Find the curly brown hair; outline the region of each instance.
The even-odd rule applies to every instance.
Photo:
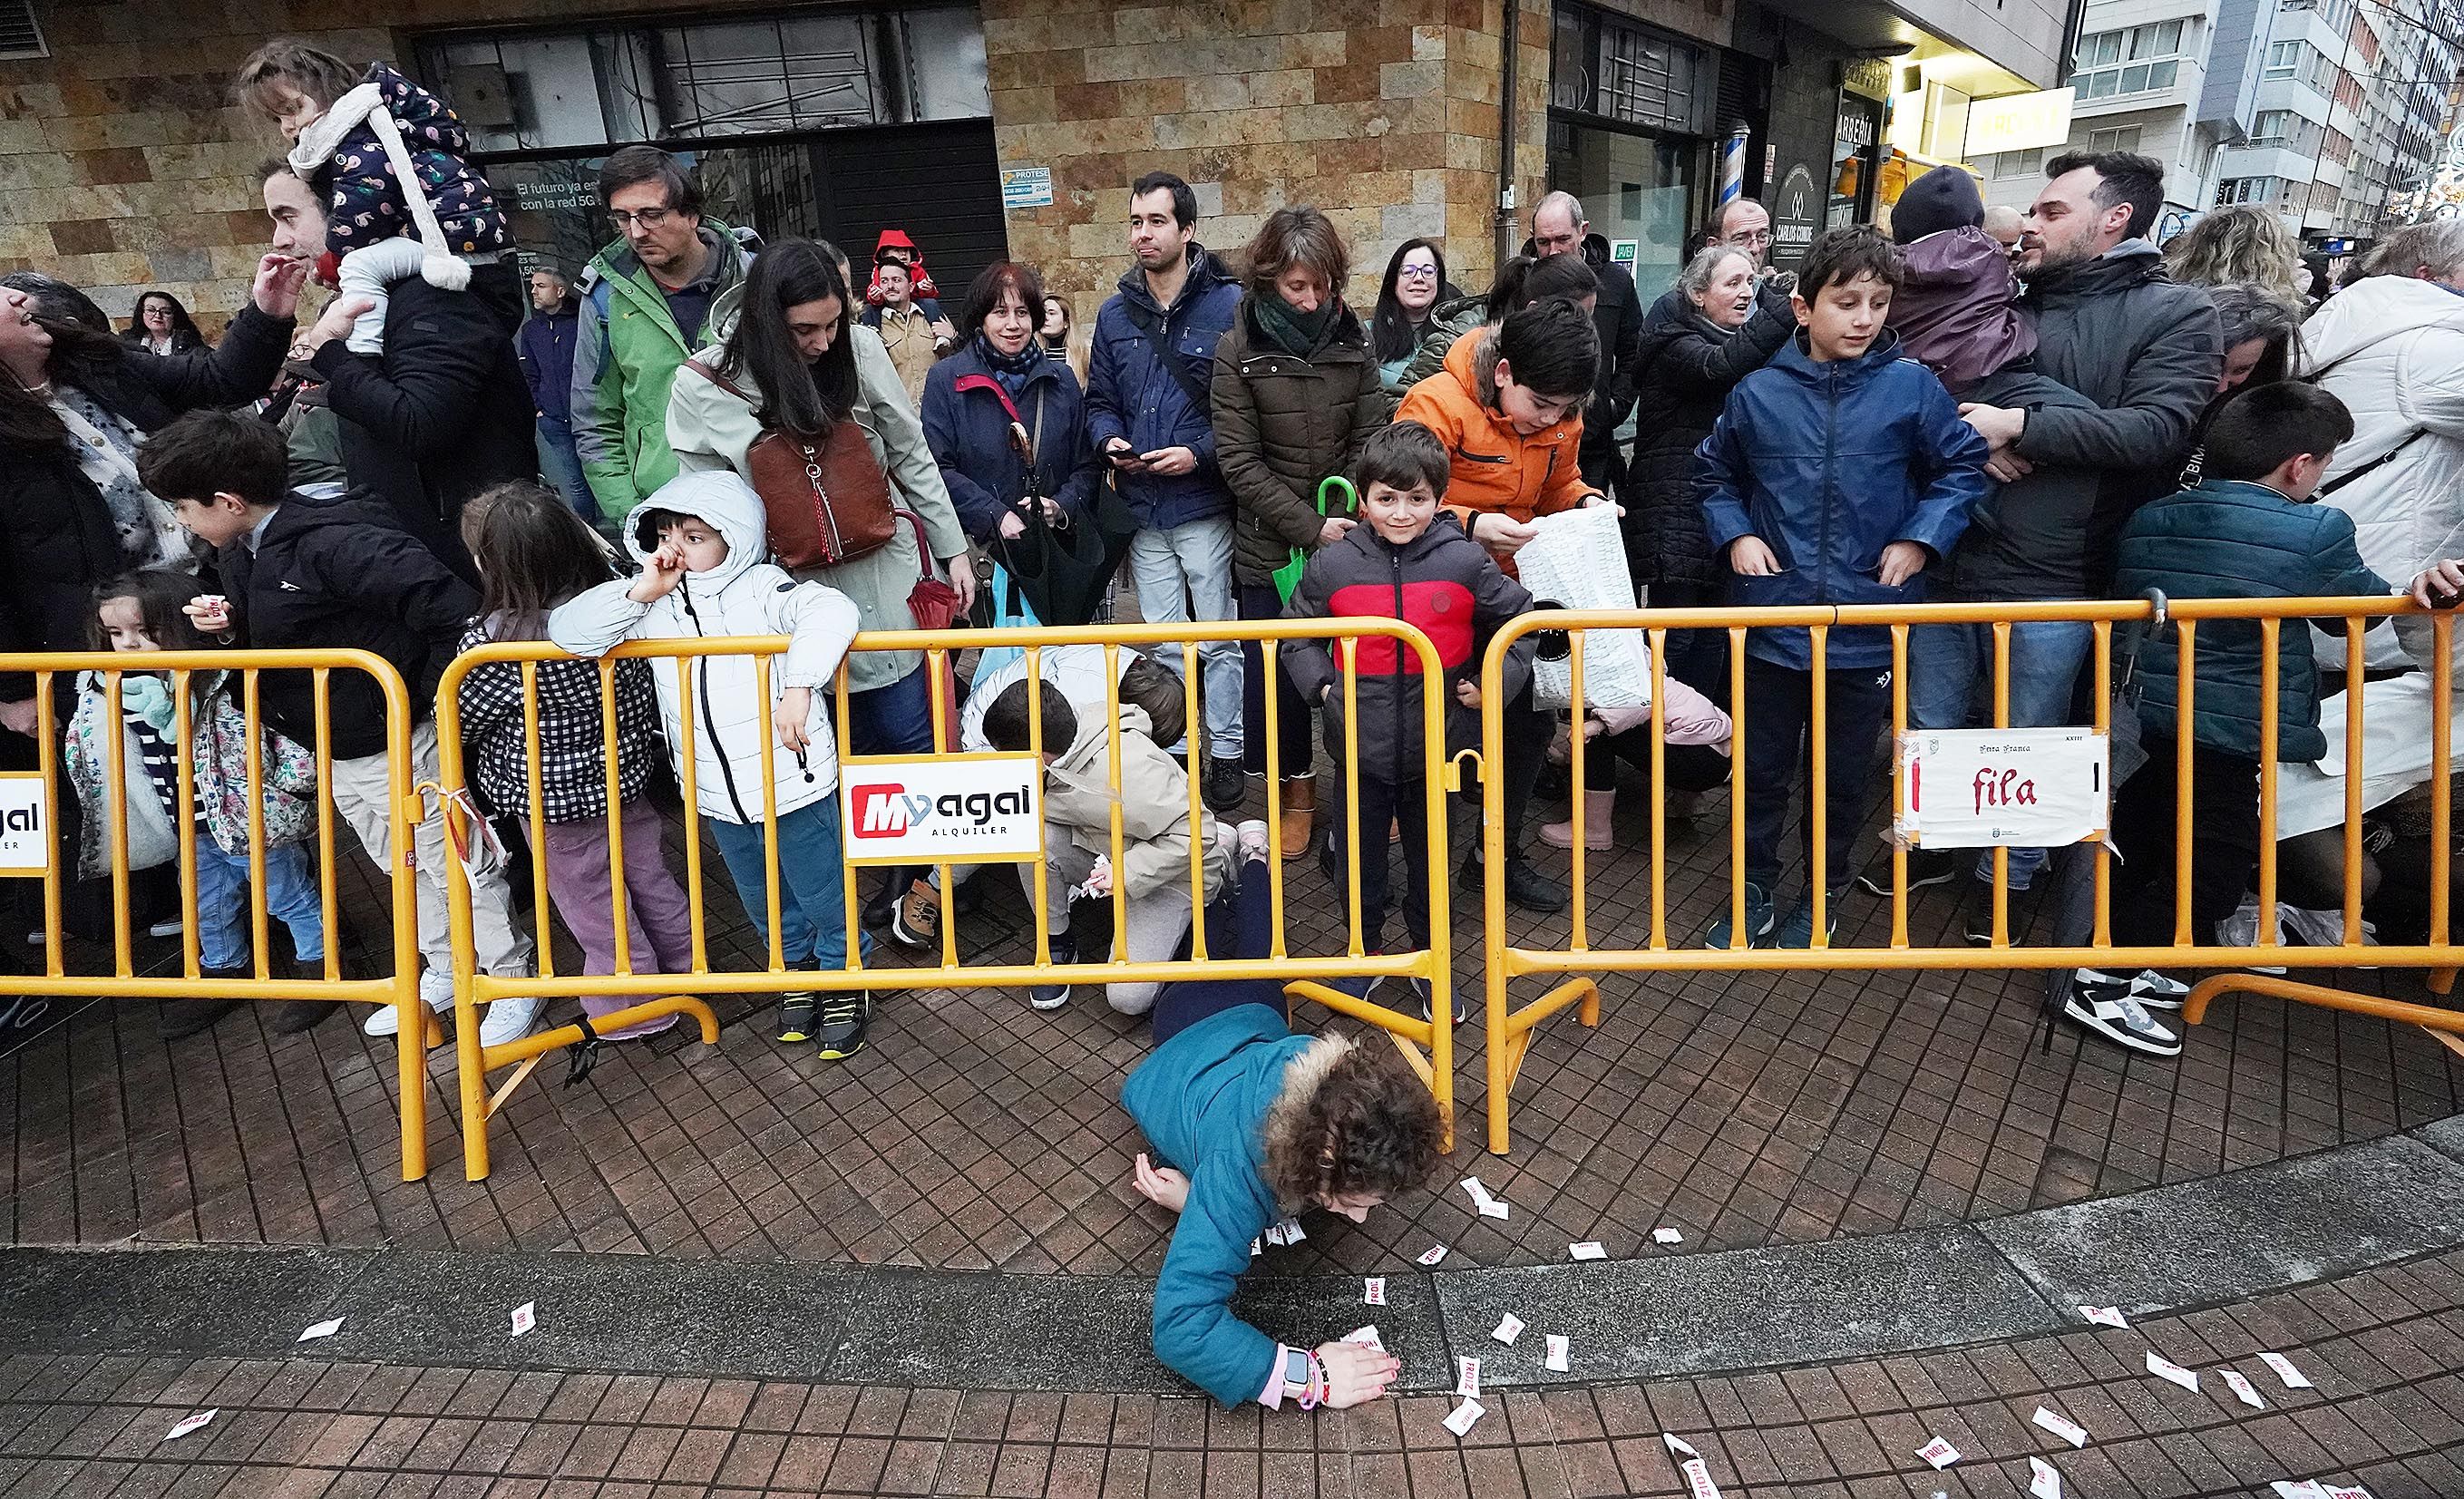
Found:
[[[1277,1100],[1265,1132],[1265,1174],[1279,1201],[1289,1211],[1308,1204],[1330,1205],[1342,1199],[1365,1196],[1386,1199],[1424,1181],[1439,1162],[1443,1121],[1428,1089],[1391,1049],[1323,1039],[1292,1066],[1319,1073],[1312,1087],[1305,1074]]]

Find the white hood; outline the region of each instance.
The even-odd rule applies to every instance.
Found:
[[[732,469],[683,473],[639,503],[627,518],[622,532],[622,544],[636,566],[646,563],[658,546],[657,535],[643,536],[643,517],[651,510],[665,511],[702,519],[716,530],[729,548],[725,560],[707,572],[688,575],[694,593],[715,593],[752,565],[767,561],[766,513],[759,494]]]

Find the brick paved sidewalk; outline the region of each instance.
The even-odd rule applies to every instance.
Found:
[[[1728,1499],[2013,1496],[2028,1492],[2031,1456],[2053,1464],[2070,1495],[2113,1499],[2262,1494],[2283,1478],[2359,1483],[2379,1499],[2455,1499],[2464,1475],[2464,1250],[2227,1307],[1995,1346],[1709,1378],[1503,1394],[1461,1443],[1440,1425],[1453,1400],[1417,1397],[1340,1413],[1221,1412],[1199,1398],[969,1392],[286,1360],[16,1356],[0,1365],[0,1493],[17,1499],[53,1495],[413,1496],[521,1499],[845,1494],[1523,1496],[1673,1495],[1685,1490],[1660,1434],[1687,1440]],[[2030,1422],[2040,1404],[2086,1427],[2090,1443],[2078,1452]],[[2195,1395],[2144,1372],[2150,1350],[2201,1373]],[[1959,1464],[1937,1474],[1913,1454],[1934,1436],[1959,1448]],[[2289,1390],[2255,1356],[2283,1352],[2315,1387]],[[2250,1379],[2267,1409],[2244,1407],[2219,1378],[2228,1363]],[[211,1407],[213,1422],[172,1443],[164,1436],[183,1417]]]
[[[582,1089],[559,1090],[552,1064],[494,1125],[495,1177],[461,1181],[450,1052],[430,1057],[430,1179],[398,1180],[391,1051],[338,1018],[302,1038],[273,1037],[252,1012],[172,1047],[156,1038],[151,1004],[99,1005],[0,1065],[0,1112],[12,1121],[15,1150],[0,1157],[0,1231],[16,1244],[205,1241],[568,1249],[751,1259],[833,1260],[1029,1272],[1153,1273],[1170,1225],[1125,1186],[1136,1134],[1117,1105],[1118,1083],[1147,1051],[1145,1029],[1084,992],[1067,1011],[1040,1015],[1004,991],[889,994],[866,1053],[843,1067],[771,1043],[759,1003],[726,1000],[715,1051],[681,1032],[614,1051]],[[2039,977],[1944,974],[1608,977],[1598,1031],[1553,1022],[1534,1047],[1517,1094],[1517,1150],[1503,1161],[1478,1149],[1483,1098],[1475,901],[1458,901],[1457,972],[1476,1020],[1460,1029],[1458,1175],[1476,1172],[1515,1204],[1509,1222],[1475,1218],[1460,1192],[1413,1194],[1359,1229],[1335,1223],[1265,1267],[1271,1273],[1363,1268],[1437,1239],[1485,1266],[1558,1260],[1571,1241],[1600,1240],[1617,1258],[1647,1251],[1652,1226],[1677,1226],[1692,1248],[1736,1248],[1948,1223],[2175,1181],[2385,1135],[2464,1111],[2464,1063],[2413,1029],[2262,1000],[2222,1003],[2177,1061],[2134,1056],[2062,1030],[2049,1054],[2036,1048]],[[1594,862],[1594,931],[1630,929],[1649,890],[1643,858],[1624,849]],[[971,962],[1023,958],[1025,908],[1013,884],[992,870],[989,910],[965,923]],[[1287,866],[1294,951],[1339,951],[1338,913],[1311,861]],[[1726,891],[1721,838],[1698,829],[1679,845],[1683,921],[1705,920]],[[757,963],[750,931],[724,894],[713,899],[713,966]],[[1860,896],[1849,908],[1841,941],[1878,941],[1886,914]],[[1919,895],[1920,941],[1954,919],[1946,891]],[[1515,916],[1534,943],[1562,938],[1565,922]],[[2415,994],[2412,976],[2356,974],[2346,981]],[[364,883],[353,892],[363,936],[380,925]]]

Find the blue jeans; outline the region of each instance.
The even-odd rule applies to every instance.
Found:
[[[542,416],[536,419],[536,444],[543,481],[561,495],[576,512],[595,523],[599,518],[599,506],[585,479],[568,419]]]
[[[195,843],[196,888],[201,966],[225,970],[242,967],[249,959],[250,907],[243,894],[251,874],[249,855],[225,853],[201,828]],[[320,962],[324,955],[320,889],[306,845],[291,844],[265,849],[265,897],[269,914],[289,927],[297,958],[305,962]]]
[[[847,939],[838,799],[835,789],[830,796],[778,816],[781,952],[788,968],[832,969],[845,967]],[[702,824],[711,829],[743,905],[766,949],[769,936],[763,823],[739,824],[705,817]]]
[[[843,753],[861,755],[926,755],[935,752],[931,694],[932,674],[928,665],[920,665],[908,675],[889,685],[847,694],[847,722],[850,743],[842,747]]]
[[[1926,626],[1911,629],[1908,652],[1908,716],[1911,729],[1959,729],[1992,725],[1993,637],[1991,625]],[[2009,724],[2014,728],[2057,727],[2069,721],[2075,682],[2093,647],[2093,626],[2085,622],[2033,622],[2013,625],[2010,649]],[[2011,849],[2008,876],[2013,890],[2027,889],[2048,857],[2045,849]],[[1992,869],[1991,849],[1980,851],[1976,878],[1990,882]]]

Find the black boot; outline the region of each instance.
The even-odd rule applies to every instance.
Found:
[[[287,1035],[305,1032],[322,1022],[341,1006],[335,1001],[289,1001],[273,1003],[267,1028],[275,1033]],[[301,981],[314,981],[321,980],[323,975],[323,959],[305,960],[295,958],[291,961],[286,977]]]
[[[205,1031],[246,1002],[230,999],[165,999],[159,1002],[159,1033],[165,1041],[178,1041]],[[249,971],[243,968],[220,969],[201,968],[199,977],[209,980],[234,980],[249,978]]]
[[[1517,908],[1546,915],[1564,911],[1570,899],[1564,887],[1544,877],[1518,851],[1507,854],[1504,877],[1504,892],[1507,901]],[[1458,874],[1461,887],[1468,892],[1482,889],[1485,866],[1478,853],[1466,857]]]

